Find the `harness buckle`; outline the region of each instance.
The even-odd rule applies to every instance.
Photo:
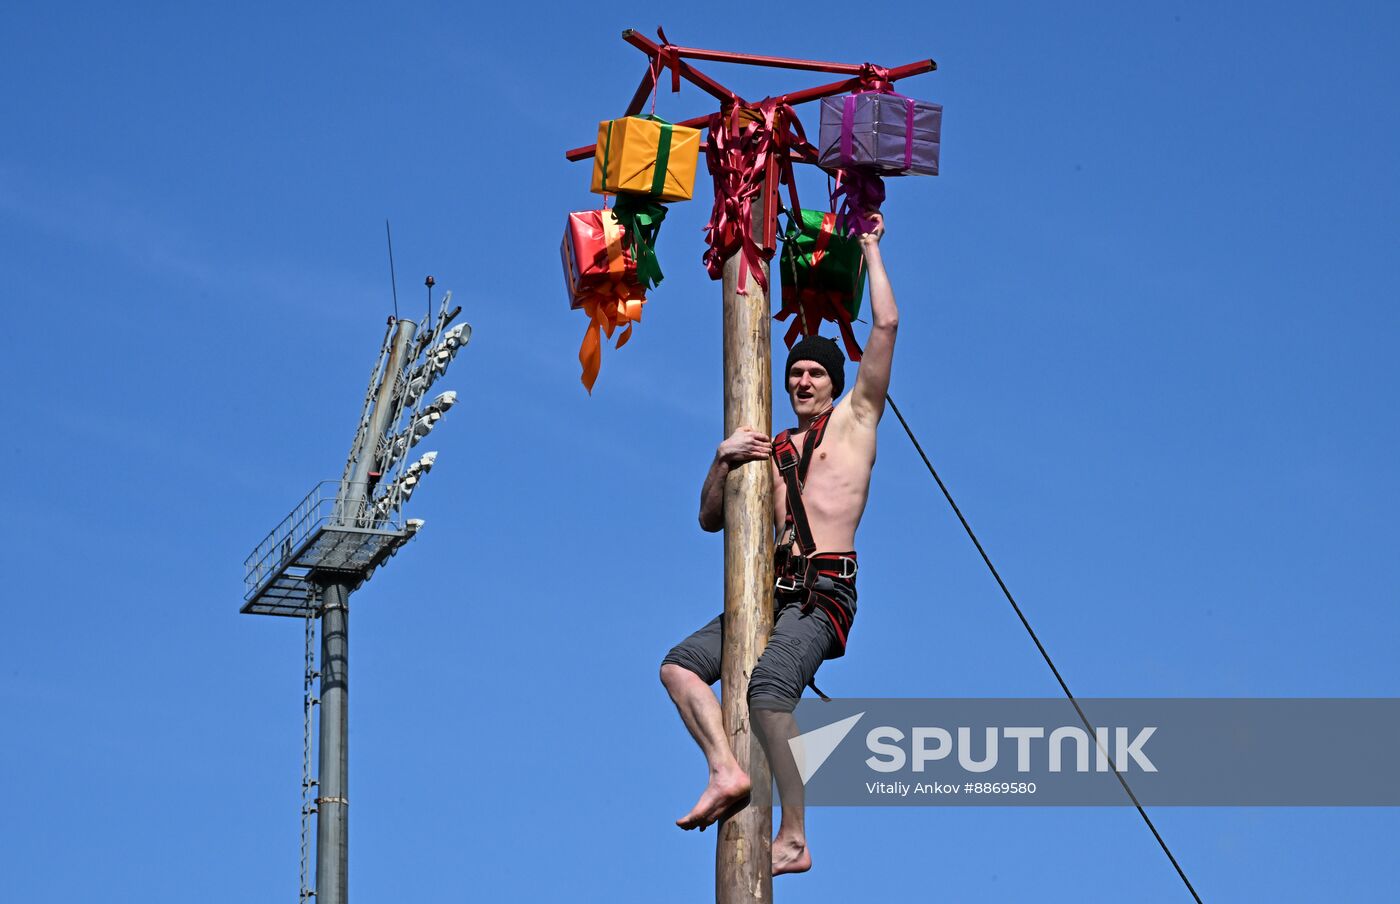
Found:
[[[814,574],[814,563],[804,556],[792,554],[790,548],[783,548],[780,552],[777,564],[778,575],[775,581],[775,587],[780,593],[795,593],[808,589],[812,586]]]
[[[774,450],[774,455],[775,463],[780,471],[786,471],[796,467],[799,463],[799,459],[792,443],[789,441],[776,446]]]
[[[852,580],[856,577],[858,570],[858,564],[855,559],[846,556],[839,557],[841,564],[841,571],[838,576],[845,580]]]

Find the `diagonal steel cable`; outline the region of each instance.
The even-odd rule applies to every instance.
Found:
[[[886,393],[886,399],[936,483],[1029,635],[1082,722],[1112,766],[1113,773],[1197,904],[1203,904],[1200,897],[1174,855],[1123,776],[1098,740],[1097,734],[1056,666],[960,509],[891,396]]]

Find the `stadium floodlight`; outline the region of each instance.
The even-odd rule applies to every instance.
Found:
[[[428,410],[412,422],[410,433],[415,441],[428,433],[443,418],[440,412]]]
[[[404,393],[405,406],[412,406],[424,394],[430,382],[426,369],[426,365],[422,365],[413,371],[408,380]]]
[[[442,418],[444,413],[455,403],[457,396],[456,391],[448,391],[439,395],[416,416],[403,431],[387,440],[378,465],[379,473],[384,474],[411,448],[415,446],[430,433]]]
[[[423,454],[419,459],[409,466],[408,471],[408,475],[416,476],[427,473],[431,469],[435,462],[438,455],[438,451],[431,451]]]
[[[392,514],[408,501],[421,480],[432,468],[438,453],[434,451],[426,453],[406,468],[403,474],[393,480],[384,488],[384,492],[372,503],[370,510],[375,521],[387,520]]]
[[[400,549],[402,548],[421,530],[425,523],[424,519],[418,519],[407,519],[404,525],[404,533],[402,537],[391,549],[389,553],[390,557],[395,556]]]
[[[457,395],[456,391],[447,391],[440,394],[436,397],[425,407],[424,411],[431,412],[444,413],[452,407],[457,401]]]
[[[444,334],[442,343],[450,348],[454,353],[469,342],[472,334],[470,325],[466,323],[462,323],[457,325]]]
[[[440,342],[425,351],[423,363],[417,366],[409,375],[404,393],[405,405],[411,406],[424,396],[435,380],[444,373],[458,351],[469,342],[471,335],[470,324],[462,323],[447,331]]]

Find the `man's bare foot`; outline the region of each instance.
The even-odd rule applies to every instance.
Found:
[[[710,825],[733,814],[747,804],[751,790],[751,783],[748,775],[736,766],[731,771],[714,774],[691,811],[675,823],[684,830],[698,828],[703,830]]]
[[[804,839],[785,835],[780,831],[772,845],[772,875],[776,876],[788,873],[799,873],[809,871],[812,865],[811,856]]]

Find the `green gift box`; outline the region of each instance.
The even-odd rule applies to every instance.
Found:
[[[791,348],[799,336],[817,336],[822,321],[830,321],[838,326],[851,361],[861,360],[850,323],[859,315],[865,280],[864,256],[857,239],[838,232],[838,214],[812,210],[800,210],[796,216],[790,216],[778,265],[780,273],[782,306],[775,319],[782,320],[792,317],[793,322],[783,340]]]
[[[805,209],[790,220],[779,262],[782,293],[785,305],[794,292],[815,292],[843,307],[849,320],[854,320],[859,314],[865,283],[864,258],[857,239],[837,233],[837,214]]]

